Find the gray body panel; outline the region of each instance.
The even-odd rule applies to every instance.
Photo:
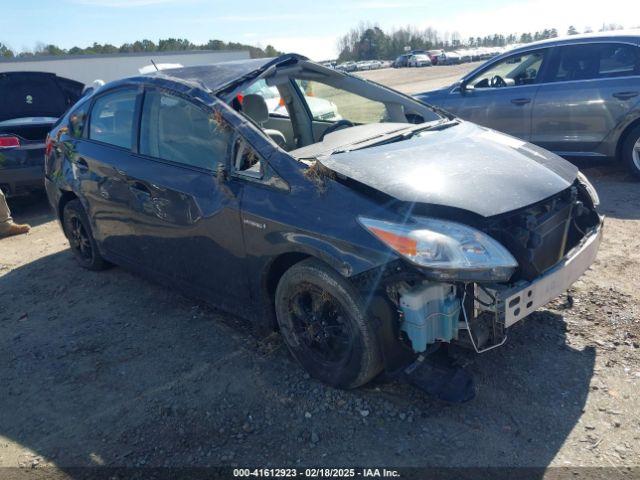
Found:
[[[453,207],[488,217],[515,210],[548,198],[569,187],[576,180],[577,168],[559,157],[534,145],[467,122],[446,129],[427,132],[405,141],[332,155],[320,159],[322,164],[340,174],[383,192],[402,201]]]
[[[417,95],[420,100],[443,108],[460,117],[523,139],[566,157],[615,157],[620,140],[630,125],[640,119],[640,73],[627,76],[565,81],[547,81],[544,64],[535,84],[494,88],[482,88],[463,93],[461,86],[510,56],[543,50],[547,52],[545,63],[563,47],[575,45],[616,43],[635,46],[640,54],[640,34],[600,35],[580,36],[536,42],[507,52],[487,62],[466,75],[457,83],[442,89]]]
[[[532,115],[531,141],[542,147],[561,154],[580,153],[607,156],[614,156],[619,135],[612,135],[618,126],[623,125],[629,113],[635,118],[640,118],[640,77],[621,77],[600,79],[540,84],[535,98]],[[626,99],[617,99],[614,94],[637,91],[639,95]]]

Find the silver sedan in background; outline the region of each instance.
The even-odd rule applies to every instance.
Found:
[[[439,106],[462,118],[521,138],[567,158],[617,158],[623,161],[636,177],[640,179],[640,31],[632,32],[612,32],[574,36],[537,42],[509,51],[488,61],[452,85],[440,90],[418,94],[418,98],[426,103]]]

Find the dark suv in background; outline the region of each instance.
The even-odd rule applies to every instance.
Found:
[[[536,42],[505,53],[485,63],[454,84],[442,89],[417,95],[420,100],[443,108],[467,120],[519,137],[565,157],[620,158],[628,167],[640,179],[640,33],[617,34],[578,35],[566,38]]]
[[[0,160],[0,187],[7,196],[30,193],[32,190],[44,189],[44,168],[45,140],[48,132],[61,115],[80,98],[84,85],[79,82],[57,76],[53,73],[39,72],[1,72],[0,77]]]

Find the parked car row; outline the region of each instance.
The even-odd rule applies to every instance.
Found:
[[[351,61],[338,64],[332,67],[339,71],[348,72],[361,71],[374,70],[383,68],[387,68],[391,66],[391,62],[382,60],[369,60],[365,61],[361,61],[357,62]]]
[[[489,59],[511,49],[515,48],[519,45],[510,45],[503,47],[483,47],[472,49],[461,49],[450,51],[446,51],[442,49],[428,50],[416,50],[400,55],[393,61],[392,66],[396,68],[438,65],[449,65]],[[428,63],[424,60],[424,56],[428,57]],[[415,58],[420,56],[420,61]]]
[[[321,65],[331,68],[346,72],[363,71],[392,67],[396,68],[407,67],[422,67],[434,65],[449,65],[467,62],[483,60],[491,58],[517,46],[516,44],[504,47],[483,47],[472,49],[462,49],[451,51],[446,51],[442,49],[426,50],[414,50],[398,56],[394,61],[370,60],[356,62],[352,61],[345,62],[338,64],[334,62],[325,62]]]

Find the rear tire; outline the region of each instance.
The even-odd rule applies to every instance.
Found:
[[[71,249],[77,262],[84,268],[95,271],[107,268],[110,265],[103,259],[98,250],[97,245],[92,233],[89,220],[79,199],[70,200],[64,207],[63,214],[63,225],[65,234],[69,241]]]
[[[367,315],[363,300],[353,285],[334,271],[315,259],[308,259],[295,265],[285,272],[279,282],[275,297],[276,313],[279,327],[286,343],[293,356],[314,378],[338,388],[355,388],[368,382],[382,370],[382,363],[377,336]]]
[[[640,180],[640,125],[638,125],[630,131],[626,136],[623,142],[621,150],[621,158],[624,163],[631,174],[635,176],[636,179]]]

